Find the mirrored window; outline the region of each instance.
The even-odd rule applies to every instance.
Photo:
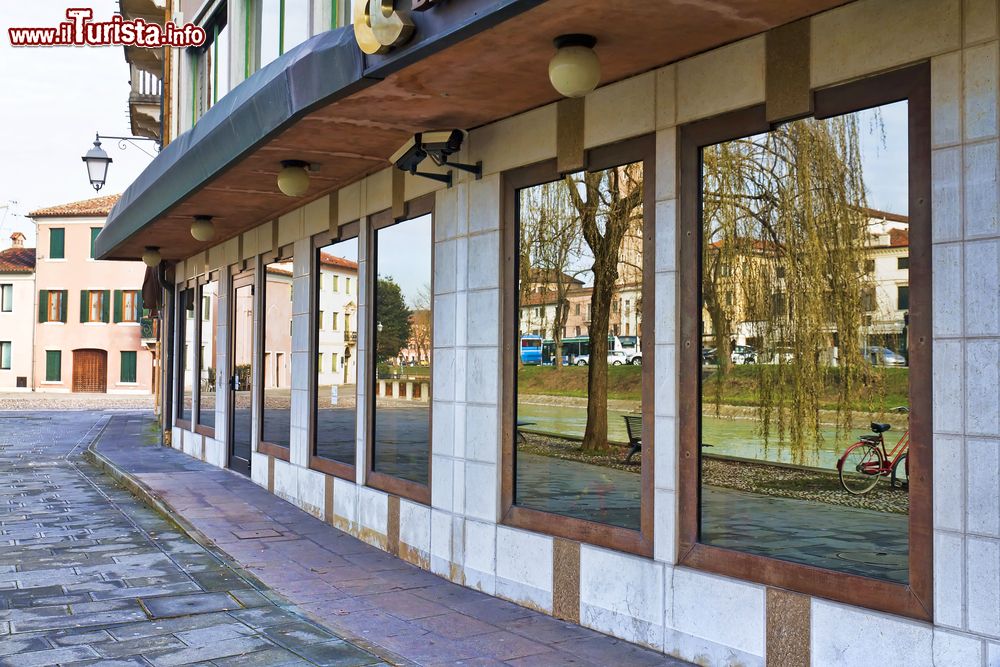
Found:
[[[291,420],[291,349],[293,265],[289,258],[265,264],[264,277],[264,297],[262,323],[263,356],[261,369],[262,383],[262,417],[261,438],[263,442],[286,448],[290,446]]]
[[[199,287],[201,321],[199,326],[200,332],[198,368],[199,368],[198,424],[211,429],[215,429],[215,416],[217,376],[216,362],[218,351],[217,331],[218,313],[218,281],[211,281]]]
[[[181,390],[178,398],[177,415],[178,419],[188,423],[192,421],[195,365],[194,348],[196,341],[196,312],[195,289],[186,289],[180,292],[179,299],[177,330],[178,337],[177,346],[179,353],[178,377]]]
[[[908,111],[906,101],[826,119],[800,119],[764,133],[705,147],[701,153],[701,277],[700,542],[811,566],[901,583],[908,581],[910,371],[909,310]]]
[[[355,465],[356,454],[358,333],[356,329],[358,300],[356,287],[358,283],[358,239],[354,238],[323,246],[317,252],[318,312],[326,315],[317,318],[315,331],[317,355],[316,372],[316,387],[315,456],[350,465]],[[349,277],[355,289],[341,289]]]
[[[522,507],[634,530],[641,529],[642,486],[643,378],[643,162],[636,162],[602,170],[570,174],[561,179],[517,190],[517,268],[516,377],[514,503]]]
[[[375,375],[373,454],[372,466],[374,471],[423,485],[429,484],[430,427],[432,339],[431,324],[432,247],[432,217],[427,215],[375,230],[374,262],[375,280],[373,324]]]

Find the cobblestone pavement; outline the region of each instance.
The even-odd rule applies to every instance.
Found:
[[[154,405],[153,397],[149,395],[123,395],[33,392],[0,392],[0,410],[9,411],[27,411],[31,412],[55,410],[135,410],[139,409],[152,410]]]
[[[81,459],[80,454],[111,422],[112,415],[99,412],[0,412],[0,553],[0,665],[302,665],[385,665],[380,659],[307,620],[281,598],[178,531],[174,525],[139,502]],[[134,442],[153,442],[148,420],[119,418]]]
[[[239,475],[202,463],[176,450],[146,444],[134,434],[148,417],[117,415],[96,447],[97,452],[162,502],[204,540],[223,550],[261,581],[296,604],[297,608],[338,634],[376,650],[394,662],[423,665],[609,666],[684,665],[689,664],[551,617],[450,582],[366,544],[286,502]]]

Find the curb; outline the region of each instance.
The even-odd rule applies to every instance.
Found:
[[[275,604],[331,632],[346,641],[394,666],[414,666],[418,664],[364,638],[347,631],[330,627],[322,619],[307,612],[261,581],[242,566],[133,475],[125,471],[95,448],[103,437],[103,431],[82,453],[83,458],[128,491],[144,504],[163,516],[179,530],[205,549],[247,583],[253,589]]]

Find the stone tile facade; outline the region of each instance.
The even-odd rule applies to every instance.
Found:
[[[998,218],[998,12],[996,0],[860,0],[811,18],[810,78],[817,89],[929,59],[932,79],[934,534],[934,623],[919,622],[814,598],[808,602],[811,664],[977,665],[1000,656],[1000,320],[1000,222]],[[558,607],[553,537],[504,526],[500,517],[501,454],[500,414],[501,171],[555,157],[556,106],[549,105],[472,131],[457,161],[484,163],[482,181],[456,172],[457,184],[448,190],[405,176],[407,198],[435,191],[434,359],[431,506],[421,506],[365,486],[363,465],[352,480],[334,479],[330,494],[321,475],[308,470],[308,350],[296,347],[294,433],[290,464],[253,454],[253,480],[339,527],[449,579],[551,614]],[[759,35],[595,91],[586,100],[585,142],[588,147],[656,132],[655,383],[655,542],[653,559],[582,545],[579,556],[579,623],[702,664],[774,665],[768,645],[767,587],[675,566],[677,552],[678,248],[677,125],[763,102],[766,36]],[[334,224],[361,219],[361,281],[365,279],[367,216],[391,206],[391,174],[387,168],[337,193],[338,221],[323,217],[330,204],[326,199],[277,220],[279,243],[295,243],[295,284],[304,284],[312,270],[307,237]],[[179,280],[272,250],[274,234],[271,222],[177,267]],[[221,466],[225,461],[223,426],[214,441],[175,429],[173,446]],[[297,289],[292,335],[302,342],[312,319]],[[359,304],[359,360],[364,358],[365,291]],[[359,414],[358,458],[364,461],[363,416]],[[218,401],[217,424],[225,424],[225,400]],[[225,336],[228,324],[220,318],[219,335]],[[220,284],[224,304],[229,280]],[[218,364],[225,368],[223,345]]]

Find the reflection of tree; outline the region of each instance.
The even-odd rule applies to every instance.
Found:
[[[551,285],[555,288],[555,307],[552,328],[554,347],[554,363],[557,368],[562,366],[562,340],[569,312],[568,290],[576,283],[569,274],[571,259],[579,253],[580,241],[578,221],[570,204],[569,194],[563,181],[556,181],[521,191],[521,303],[529,303],[532,288],[540,289],[534,294],[541,306],[542,318],[541,325],[543,338],[546,327],[546,306]]]
[[[840,411],[846,425],[850,415],[845,409],[864,375],[858,333],[863,323],[864,264],[868,225],[856,115],[824,120],[807,119],[788,123],[771,132],[706,148],[703,153],[703,242],[702,295],[718,354],[717,405],[722,381],[729,374],[731,343],[741,322],[757,344],[758,361],[779,363],[758,366],[757,381],[764,439],[774,424],[782,436],[787,427],[794,449],[800,453],[808,436],[818,441],[819,401],[826,383],[834,377],[831,352],[836,346]]]
[[[381,361],[395,358],[410,339],[411,331],[410,317],[412,312],[407,308],[399,285],[391,278],[378,278],[376,289],[376,321],[381,327],[376,336],[377,343],[376,350],[377,357]]]
[[[619,263],[622,244],[628,230],[636,225],[642,216],[643,187],[641,163],[597,172],[586,172],[565,176],[566,190],[580,222],[583,237],[592,253],[594,282],[591,298],[590,352],[588,370],[588,393],[587,420],[582,447],[586,451],[605,451],[610,447],[607,440],[608,338],[612,298],[619,275]]]
[[[410,318],[410,335],[411,347],[416,351],[418,360],[430,359],[431,331],[432,324],[430,304],[431,300],[429,284],[417,291],[414,301],[412,314]]]

